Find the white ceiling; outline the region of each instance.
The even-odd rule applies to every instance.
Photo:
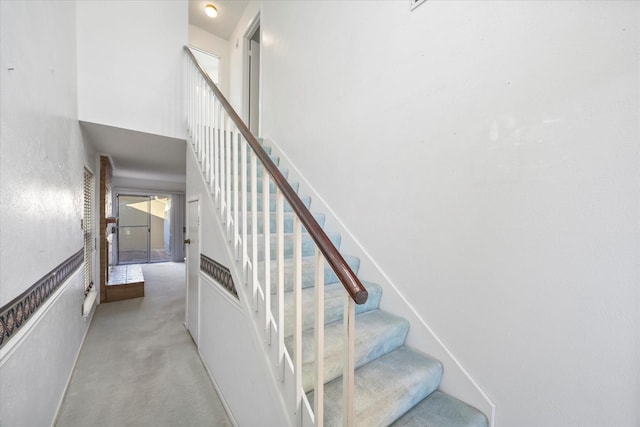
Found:
[[[231,34],[235,28],[249,1],[239,0],[189,0],[189,23],[226,40],[228,40]],[[207,4],[212,4],[218,9],[218,16],[215,18],[209,18],[205,13],[204,9]]]
[[[80,125],[84,135],[95,149],[98,154],[108,155],[112,158],[114,168],[113,175],[117,177],[143,179],[158,181],[185,182],[186,162],[186,149],[184,140],[161,136],[98,124],[80,121]]]

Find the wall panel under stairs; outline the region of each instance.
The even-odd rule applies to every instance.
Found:
[[[290,424],[287,417],[272,375],[272,369],[260,344],[264,335],[259,336],[244,294],[244,287],[236,270],[235,261],[227,249],[227,241],[216,215],[216,211],[205,185],[192,149],[187,146],[187,185],[186,200],[200,199],[200,222],[201,252],[208,257],[229,268],[241,299],[236,300],[223,287],[201,272],[199,285],[200,305],[198,350],[209,373],[231,418],[240,426],[263,425],[273,425],[284,426]]]

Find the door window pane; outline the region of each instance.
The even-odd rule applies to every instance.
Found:
[[[123,264],[130,263],[141,263],[167,261],[172,260],[171,231],[171,196],[152,196],[122,195],[118,194],[118,247],[119,263]]]

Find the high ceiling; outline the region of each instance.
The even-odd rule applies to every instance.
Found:
[[[226,40],[228,40],[244,11],[249,1],[239,0],[189,0],[189,23]],[[218,9],[218,16],[215,18],[210,18],[205,13],[205,5],[212,4]]]
[[[118,177],[173,182],[185,182],[185,174],[186,164],[184,140],[165,137],[92,123],[81,122],[81,126],[97,153],[110,155],[114,165],[114,176]],[[217,36],[228,40],[249,2],[242,0],[189,0],[189,23]],[[217,8],[219,15],[215,18],[210,18],[205,14],[204,9],[206,4],[212,4]]]

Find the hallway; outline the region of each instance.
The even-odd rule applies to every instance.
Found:
[[[203,366],[190,336],[184,327],[184,299],[185,263],[161,263],[142,265],[145,282],[145,297],[101,305],[97,308],[56,423],[58,427],[75,426],[231,426],[230,422]]]

